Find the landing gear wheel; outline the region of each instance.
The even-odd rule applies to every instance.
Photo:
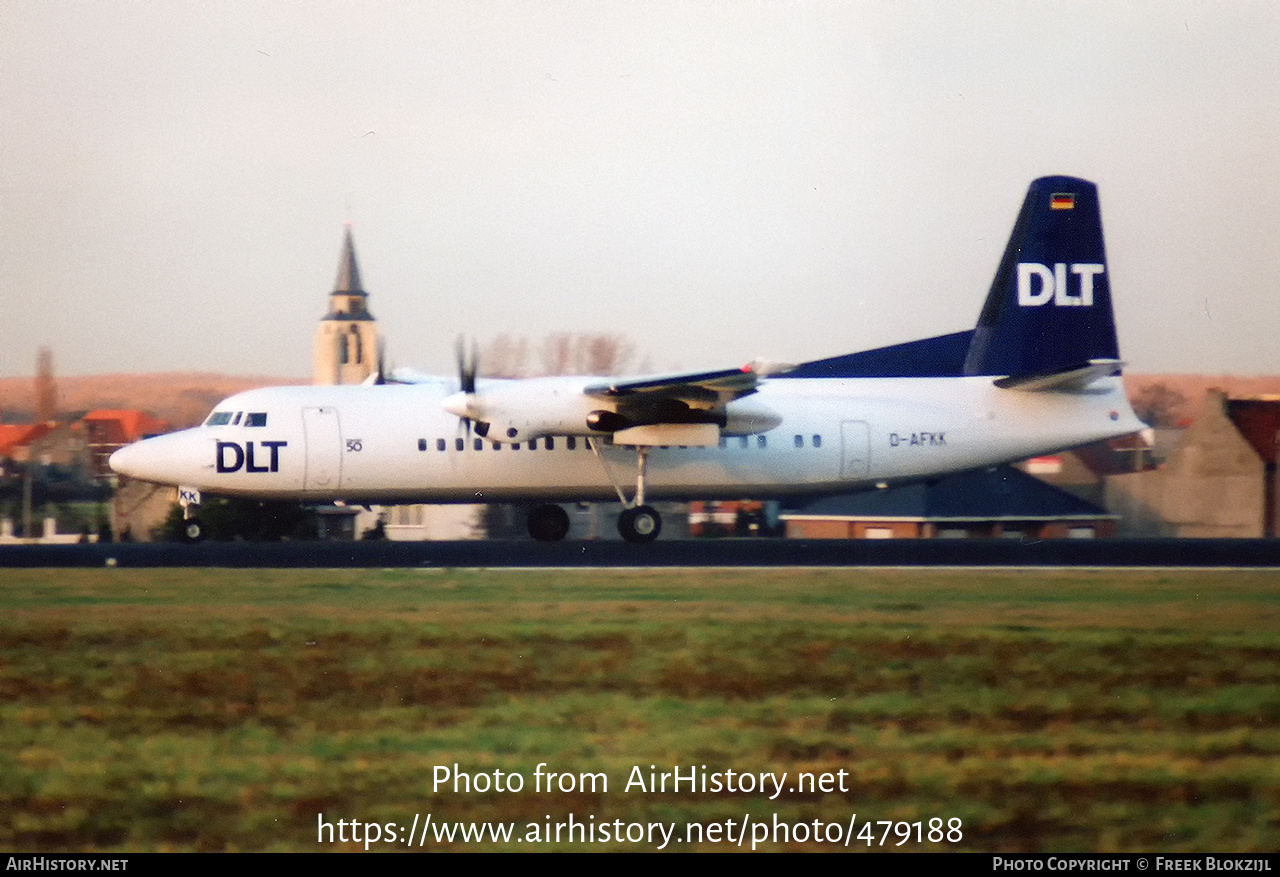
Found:
[[[185,541],[189,543],[199,542],[204,538],[204,534],[202,522],[197,518],[190,518],[183,522],[182,534]]]
[[[647,504],[632,508],[624,509],[618,520],[618,531],[626,541],[639,544],[652,542],[657,538],[661,530],[661,519],[659,513]]]
[[[552,504],[536,506],[528,514],[527,525],[529,534],[536,540],[546,542],[553,542],[562,540],[566,535],[570,526],[568,514],[561,506]]]

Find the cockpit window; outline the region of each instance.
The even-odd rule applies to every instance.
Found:
[[[233,415],[232,412],[215,412],[210,415],[205,424],[207,426],[220,426],[230,424]]]
[[[251,412],[246,415],[244,426],[249,427],[265,427],[267,424],[267,413],[263,412]]]
[[[231,424],[232,426],[239,425],[242,416],[242,412],[236,412]]]

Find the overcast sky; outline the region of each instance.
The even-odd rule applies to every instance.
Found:
[[[1133,371],[1280,373],[1280,4],[1269,2],[614,2],[87,2],[0,0],[0,375],[33,374],[38,345],[52,345],[59,374],[186,370],[309,377],[313,336],[334,280],[345,221],[352,221],[362,278],[395,362],[449,372],[455,337],[576,331],[626,334],[654,370],[730,366],[758,357],[794,362],[972,327],[1029,181],[1046,173],[1079,175],[1099,183],[1122,353]]]

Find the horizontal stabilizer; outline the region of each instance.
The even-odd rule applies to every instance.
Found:
[[[994,380],[995,385],[1001,388],[1028,391],[1078,392],[1100,378],[1118,375],[1123,365],[1122,361],[1110,359],[1092,360],[1087,366],[1047,375],[1007,377]]]

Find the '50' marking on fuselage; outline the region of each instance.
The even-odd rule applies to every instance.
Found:
[[[216,469],[218,473],[232,473],[242,470],[251,473],[279,472],[279,449],[287,446],[287,441],[248,441],[242,446],[238,442],[216,441]],[[265,465],[260,465],[255,459],[255,445],[265,448],[269,451],[269,462]]]

